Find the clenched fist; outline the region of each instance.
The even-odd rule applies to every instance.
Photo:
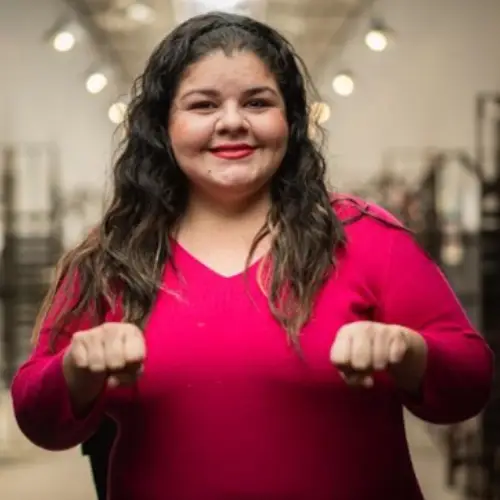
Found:
[[[348,384],[369,387],[373,386],[373,373],[396,366],[402,362],[411,346],[411,338],[412,332],[402,327],[366,321],[361,321],[345,325],[338,332],[330,352],[330,358]]]
[[[146,353],[144,338],[142,333],[135,325],[124,323],[106,323],[89,330],[75,333],[72,338],[71,343],[64,356],[63,363],[63,371],[77,408],[83,406],[97,397],[106,382],[113,386],[133,383],[141,374]]]

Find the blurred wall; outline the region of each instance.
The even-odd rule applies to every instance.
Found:
[[[327,126],[329,137],[328,153],[332,180],[339,187],[354,186],[369,178],[380,168],[384,154],[388,151],[418,151],[428,146],[472,148],[474,99],[478,91],[500,89],[500,67],[497,48],[500,44],[500,0],[377,0],[374,13],[383,17],[395,32],[395,41],[386,52],[372,53],[363,44],[363,35],[368,26],[369,15],[365,15],[338,61],[335,52],[317,82],[323,97],[332,105],[332,114]],[[104,184],[111,158],[113,126],[107,119],[107,108],[115,96],[112,90],[97,96],[88,95],[84,87],[85,72],[99,60],[86,42],[67,54],[56,53],[42,38],[65,10],[62,0],[0,0],[0,142],[55,141],[60,147],[64,187],[69,190],[83,185],[100,189]],[[337,70],[348,68],[354,72],[357,86],[353,95],[347,98],[334,96],[330,83]],[[404,167],[409,175],[419,166],[410,161]]]
[[[37,142],[52,142],[58,145],[62,170],[62,184],[66,191],[84,187],[103,189],[111,157],[114,126],[107,117],[108,106],[116,96],[110,91],[105,90],[101,95],[90,95],[85,88],[85,76],[90,67],[98,62],[91,49],[90,43],[83,42],[67,53],[57,53],[43,38],[65,12],[64,3],[59,0],[0,0],[0,143],[10,143],[23,144]]]
[[[369,14],[362,19],[356,32],[337,61],[332,62],[317,81],[321,94],[332,106],[332,114],[327,127],[329,134],[329,156],[332,167],[331,178],[336,186],[353,186],[369,178],[380,167],[383,155],[388,151],[405,150],[408,156],[427,146],[451,148],[460,147],[472,151],[474,138],[474,100],[477,93],[483,91],[500,90],[500,0],[378,0],[373,13],[381,16],[395,32],[395,41],[389,49],[381,53],[371,52],[364,44],[363,38],[369,23]],[[347,68],[354,73],[357,85],[353,94],[346,98],[335,96],[330,85],[336,72]],[[408,159],[407,170],[417,167]]]

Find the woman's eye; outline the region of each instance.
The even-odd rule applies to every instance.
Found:
[[[213,109],[217,107],[216,106],[215,103],[208,101],[200,101],[192,104],[191,107],[192,109],[207,110]]]
[[[270,106],[268,105],[270,104],[266,101],[261,99],[254,99],[247,102],[247,106],[251,107],[252,108],[262,108]]]

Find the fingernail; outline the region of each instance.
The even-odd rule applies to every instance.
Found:
[[[115,377],[110,377],[107,382],[109,388],[116,388],[119,384],[119,380]]]
[[[368,388],[370,388],[374,385],[374,381],[372,377],[366,377],[363,381],[363,385]]]

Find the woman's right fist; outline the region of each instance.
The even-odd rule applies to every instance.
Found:
[[[71,343],[65,354],[64,361],[65,374],[70,381],[82,382],[86,379],[102,386],[106,380],[111,386],[134,383],[141,374],[146,353],[143,333],[135,325],[124,323],[106,323],[89,330],[75,333],[72,337]]]

